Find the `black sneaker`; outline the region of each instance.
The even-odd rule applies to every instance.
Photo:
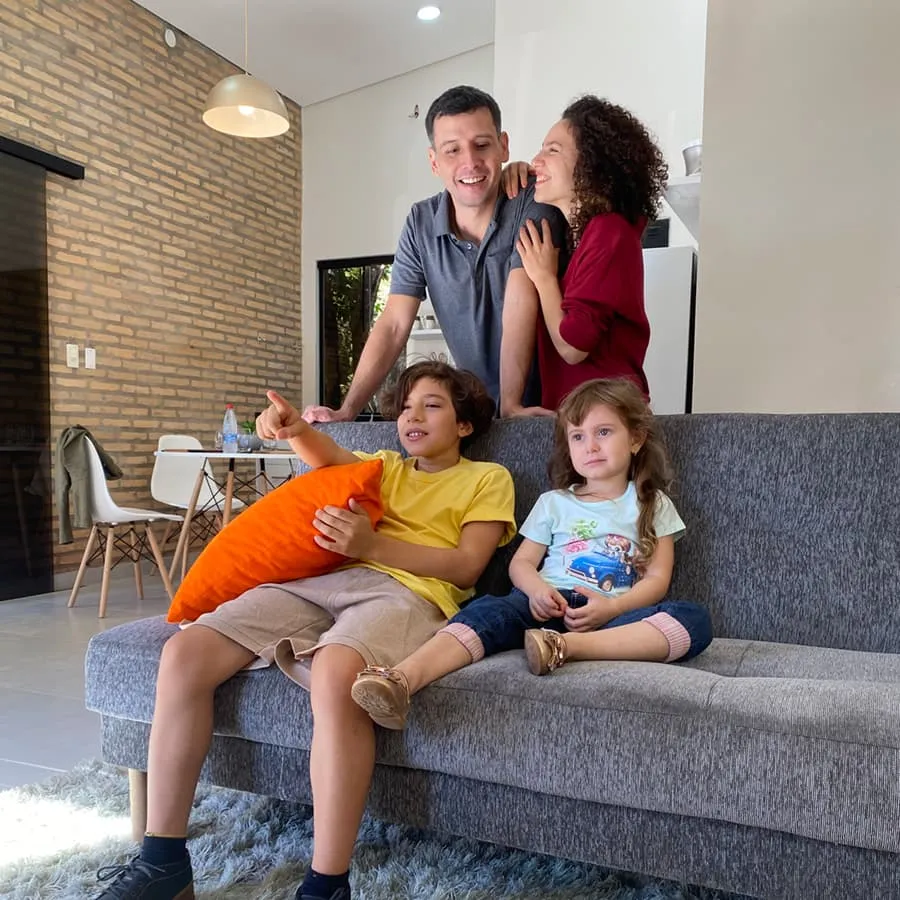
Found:
[[[139,855],[126,864],[101,868],[97,874],[98,880],[113,882],[93,900],[195,900],[191,862],[189,856],[178,862],[160,866],[153,865],[144,860]]]
[[[338,889],[334,892],[328,900],[351,900],[351,894],[349,886],[345,886]],[[301,889],[299,887],[294,900],[319,900],[321,899],[305,893],[301,893]]]

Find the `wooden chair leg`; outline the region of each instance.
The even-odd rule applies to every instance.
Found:
[[[181,565],[180,580],[182,581],[186,578],[187,562],[190,546],[190,539],[185,544],[183,548],[181,560]]]
[[[162,553],[163,552],[171,536],[171,534],[176,524],[170,520],[166,522],[165,529],[161,540],[159,544]]]
[[[77,596],[81,586],[85,573],[97,536],[98,528],[94,525],[90,533],[80,565],[67,606],[70,608],[75,605]]]
[[[189,520],[186,515],[181,527],[179,539],[170,565],[168,569],[168,576],[173,585],[176,579],[182,580],[186,577],[187,563],[192,539],[191,530],[197,520],[198,515],[203,516],[204,514],[193,514]]]
[[[164,533],[159,544],[162,553],[164,553],[171,534],[172,528],[174,523],[171,521],[167,521]],[[156,568],[155,563],[150,569],[149,573],[151,576],[156,574]]]
[[[178,569],[178,560],[182,559],[182,569],[181,574],[182,580],[186,573],[186,561],[190,544],[191,520],[195,513],[200,493],[205,480],[205,468],[201,468],[195,482],[193,492],[180,529],[179,537],[172,563],[168,573],[170,580],[174,580]]]
[[[182,552],[187,552],[187,546],[182,543],[180,539],[176,546],[168,572],[170,580],[174,581],[178,575],[178,565]]]
[[[222,513],[223,528],[229,523],[232,513],[232,505],[234,493],[234,482],[235,478],[234,467],[234,459],[229,459],[229,469],[226,480],[226,487],[224,505]]]
[[[131,821],[133,840],[139,843],[143,840],[146,830],[148,794],[147,779],[147,773],[139,770],[129,769],[128,773]]]
[[[114,546],[115,530],[115,526],[109,524],[106,536],[106,544],[103,570],[98,618],[104,618],[106,614],[106,608],[109,589],[110,574],[112,566],[112,559]]]
[[[144,595],[141,568],[140,566],[141,560],[141,556],[138,550],[138,537],[134,527],[132,524],[129,534],[132,551],[132,558],[133,562],[135,583],[139,600],[144,600]]]
[[[174,598],[171,580],[165,566],[160,549],[149,523],[145,525],[146,535],[159,571],[162,580],[170,601]]]

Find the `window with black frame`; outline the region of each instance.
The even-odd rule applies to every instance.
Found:
[[[320,261],[318,265],[320,342],[319,365],[320,403],[333,408],[339,407],[348,389],[372,325],[383,311],[389,293],[392,256],[371,257]],[[381,419],[377,395],[369,403],[358,419]],[[406,366],[405,351],[398,360],[391,374]]]

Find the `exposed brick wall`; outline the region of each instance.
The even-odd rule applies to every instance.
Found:
[[[291,130],[280,138],[258,141],[228,137],[208,129],[199,118],[208,89],[235,68],[193,39],[179,33],[177,47],[170,50],[162,40],[163,22],[130,0],[18,0],[0,3],[0,134],[84,163],[87,179],[78,183],[50,174],[47,185],[49,310],[51,359],[51,426],[54,437],[67,424],[85,424],[114,456],[127,475],[111,487],[121,505],[150,505],[149,481],[157,435],[170,432],[194,433],[207,442],[220,426],[225,400],[234,402],[241,420],[263,406],[267,385],[300,399],[301,136],[299,107],[290,103]],[[97,371],[65,368],[65,344],[70,341],[97,348]],[[57,572],[76,567],[85,535],[76,532],[76,545],[56,551]]]

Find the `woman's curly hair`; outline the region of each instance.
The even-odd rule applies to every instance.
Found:
[[[577,244],[589,220],[601,213],[616,212],[634,225],[643,217],[652,220],[656,218],[668,175],[668,167],[660,150],[644,125],[626,109],[594,95],[584,95],[566,107],[562,117],[572,129],[578,154],[573,176],[575,200],[570,222],[573,246]]]

